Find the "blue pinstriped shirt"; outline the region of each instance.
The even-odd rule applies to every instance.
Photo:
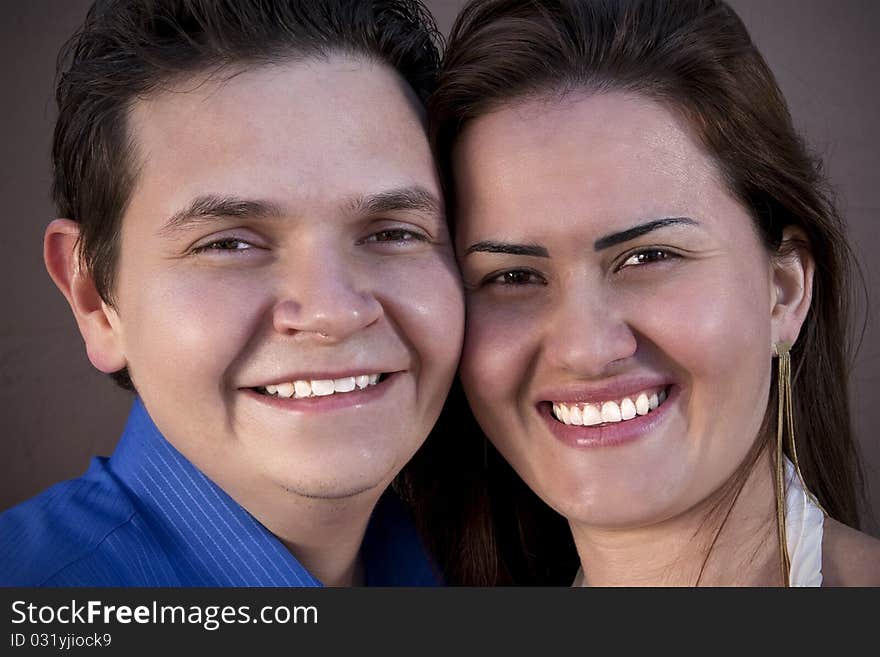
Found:
[[[59,484],[0,515],[0,586],[321,586],[320,582],[261,524],[166,441],[151,420],[140,400],[136,400],[121,440],[111,458],[95,458],[84,476]],[[388,491],[373,512],[362,549],[368,585],[419,586],[439,584],[436,574],[401,503]]]

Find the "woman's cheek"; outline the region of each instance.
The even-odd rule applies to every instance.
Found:
[[[673,360],[695,373],[700,371],[715,372],[719,366],[729,367],[735,365],[744,353],[754,350],[764,353],[769,334],[769,317],[766,306],[767,292],[756,277],[743,279],[730,270],[726,262],[709,262],[682,271],[682,275],[672,277],[647,293],[632,297],[630,314],[632,329],[654,343]]]
[[[467,305],[467,319],[464,348],[461,366],[462,379],[470,398],[495,399],[509,397],[519,386],[526,373],[528,364],[534,353],[539,334],[535,316],[508,305],[502,306],[470,298]]]

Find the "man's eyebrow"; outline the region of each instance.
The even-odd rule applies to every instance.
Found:
[[[600,251],[631,240],[658,229],[672,225],[699,225],[695,220],[685,217],[671,217],[650,221],[616,233],[609,234],[598,239],[594,243],[594,251]]]
[[[506,254],[511,255],[549,258],[549,252],[545,247],[534,244],[522,244],[508,243],[493,241],[481,241],[473,244],[466,249],[465,255],[477,252]]]
[[[254,218],[258,219],[279,217],[282,213],[280,207],[268,201],[241,198],[232,196],[203,195],[196,198],[186,207],[174,213],[164,224],[160,230],[160,235],[169,235],[191,224],[197,225],[218,218]]]
[[[443,205],[436,195],[419,185],[413,185],[360,196],[351,201],[349,208],[352,213],[362,215],[374,215],[398,211],[412,211],[431,216],[441,217]]]

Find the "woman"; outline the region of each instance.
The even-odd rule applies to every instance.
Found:
[[[568,564],[571,548],[542,511],[487,457],[488,490],[460,492],[457,499],[472,512],[465,524],[435,543],[448,574],[458,583],[567,582],[595,585],[880,585],[880,542],[856,531],[859,469],[849,421],[846,382],[850,253],[840,218],[826,195],[818,168],[795,133],[781,92],[738,17],[723,1],[477,0],[466,7],[454,26],[432,111],[435,143],[450,184],[458,253],[468,295],[468,328],[460,376],[471,407],[486,436],[531,489],[568,522],[581,569]],[[478,519],[486,507],[496,515],[491,525]]]

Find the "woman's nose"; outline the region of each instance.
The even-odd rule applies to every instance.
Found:
[[[638,347],[636,336],[626,319],[626,314],[622,304],[615,303],[613,291],[596,289],[590,284],[570,286],[561,297],[546,334],[544,349],[546,355],[554,365],[584,378],[600,378],[607,375],[614,365],[634,355]]]

